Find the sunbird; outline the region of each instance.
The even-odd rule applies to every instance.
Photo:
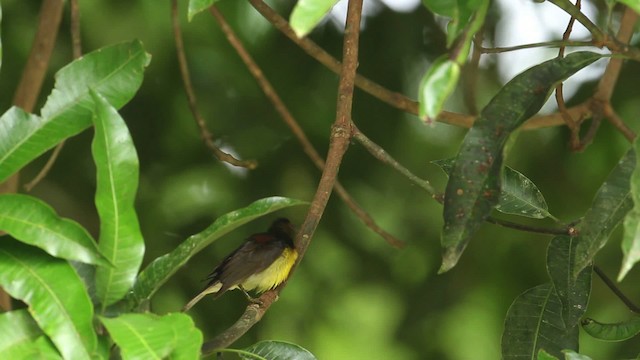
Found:
[[[251,298],[247,292],[253,290],[258,294],[274,288],[286,280],[298,256],[293,240],[295,233],[294,225],[286,218],[279,218],[273,222],[267,232],[252,235],[239,247],[221,261],[207,278],[208,282],[206,287],[183,307],[183,311],[187,311],[202,299],[205,295],[212,294],[214,299],[219,297],[228,290],[241,289],[250,300]]]

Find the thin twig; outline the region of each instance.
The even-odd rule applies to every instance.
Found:
[[[629,310],[635,313],[640,313],[640,308],[623,293],[617,286],[614,281],[613,281],[605,274],[603,270],[598,267],[599,266],[594,265],[593,268],[594,271],[611,291],[626,305]]]
[[[489,217],[486,222],[496,225],[522,231],[551,235],[560,235],[575,236],[578,234],[575,227],[571,226],[564,228],[551,228],[532,226],[516,223],[500,219],[497,219],[493,217]]]
[[[344,61],[339,83],[337,104],[336,119],[332,129],[327,160],[317,189],[304,222],[295,240],[299,256],[292,270],[293,273],[304,256],[326,206],[335,183],[342,159],[349,145],[351,132],[350,124],[354,85],[358,58],[358,47],[362,5],[362,0],[350,0],[348,7],[343,49],[343,57]],[[266,292],[260,297],[261,303],[249,305],[240,319],[230,328],[211,341],[204,344],[202,351],[204,355],[214,352],[218,348],[227,347],[252,327],[277,298],[278,294],[286,286],[287,280],[274,290]]]
[[[467,109],[471,115],[476,116],[479,114],[476,95],[477,91],[477,85],[479,62],[482,54],[480,50],[481,49],[484,36],[484,26],[475,35],[473,41],[473,48],[470,59],[463,67],[464,74],[462,80],[464,82],[463,91],[463,100]]]
[[[204,119],[197,108],[197,99],[194,91],[192,85],[186,57],[184,50],[183,40],[177,6],[177,0],[172,0],[172,10],[171,14],[174,37],[181,76],[188,103],[189,108],[193,116],[200,131],[201,137],[205,144],[218,160],[226,162],[233,165],[250,169],[255,169],[258,163],[253,160],[240,160],[225,152],[215,145],[212,134],[208,129]]]
[[[64,140],[55,147],[52,153],[46,163],[36,176],[29,182],[24,185],[25,191],[29,192],[41,181],[45,178],[48,173],[55,163],[64,145]]]
[[[228,40],[245,64],[249,71],[253,76],[264,93],[285,123],[291,130],[300,143],[304,151],[321,172],[325,165],[324,159],[319,154],[313,146],[298,123],[293,116],[260,68],[251,56],[224,17],[217,8],[212,7],[210,11]],[[346,190],[337,180],[334,188],[339,196],[354,214],[360,218],[363,223],[386,240],[391,245],[395,247],[401,247],[405,244],[393,236],[377,225],[368,213],[362,209]]]
[[[568,47],[566,46],[576,47],[595,46],[594,41],[581,41],[559,40],[554,41],[540,42],[507,47],[496,47],[490,48],[480,47],[479,52],[486,54],[502,53],[521,50],[534,48],[547,47]]]
[[[606,104],[604,110],[604,115],[609,121],[613,125],[620,131],[629,142],[633,142],[635,140],[636,136],[635,132],[625,124],[623,120],[617,114],[610,104]]]
[[[581,12],[579,8],[568,0],[548,0],[552,3],[560,8],[573,17],[583,25],[590,32],[592,36],[595,41],[601,41],[605,39],[605,36],[602,31]]]

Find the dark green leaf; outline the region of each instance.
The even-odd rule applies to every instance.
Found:
[[[305,36],[314,29],[337,2],[337,0],[299,0],[294,7],[290,17],[290,25],[298,37],[301,38]]]
[[[506,318],[502,340],[502,355],[504,360],[517,359],[535,359],[540,349],[544,349],[549,354],[559,358],[563,356],[561,350],[566,349],[578,349],[578,326],[567,331],[560,315],[563,309],[552,284],[543,284],[528,290],[519,296],[510,307]]]
[[[195,15],[196,15],[201,12],[206,10],[216,2],[220,0],[189,0],[188,11],[188,20],[191,21]]]
[[[636,316],[629,320],[624,322],[609,324],[601,323],[591,318],[587,318],[582,321],[582,328],[591,336],[600,340],[607,341],[623,341],[632,338],[640,333],[640,317]]]
[[[502,175],[502,185],[500,191],[499,201],[495,209],[503,213],[522,216],[539,219],[552,216],[548,211],[548,207],[543,195],[534,183],[524,175],[508,166],[505,166]],[[432,163],[438,166],[448,175],[453,167],[456,158],[434,160]]]
[[[195,326],[191,318],[185,314],[177,313],[160,316],[153,314],[141,314],[123,314],[114,318],[99,317],[121,351],[124,359],[162,359],[166,358],[175,359],[198,359],[202,342],[202,334]]]
[[[279,341],[262,341],[243,349],[248,352],[260,356],[265,359],[270,360],[316,360],[316,357],[312,353],[296,344]],[[247,356],[239,352],[240,358],[249,360],[255,359],[255,357]]]
[[[460,73],[460,65],[448,58],[448,55],[443,55],[432,64],[422,78],[419,89],[419,112],[420,118],[424,121],[434,121],[442,109],[446,100],[454,90],[458,81]]]
[[[606,243],[610,235],[633,207],[633,203],[630,193],[630,178],[635,167],[636,161],[635,151],[631,149],[623,157],[607,178],[596,194],[592,204],[577,228],[581,241],[577,244],[575,264],[573,275],[575,276],[592,262],[597,253]]]
[[[444,249],[443,260],[440,272],[444,272],[454,267],[472,236],[488,216],[499,200],[501,171],[503,166],[503,149],[510,134],[526,120],[538,112],[557,83],[565,79],[584,67],[599,59],[602,55],[586,52],[575,52],[564,58],[557,58],[540,64],[520,74],[504,86],[483,110],[464,139],[446,188],[444,206],[444,224],[442,236],[442,245]]]
[[[93,89],[102,94],[115,108],[120,108],[132,98],[142,81],[144,67],[149,63],[150,56],[144,52],[142,45],[139,41],[106,47],[88,54],[64,67],[57,73],[55,86],[39,116],[28,114],[16,107],[11,108],[0,117],[0,183],[25,165],[64,139],[77,134],[91,125],[93,107],[89,89]]]
[[[562,305],[562,319],[564,320],[565,328],[571,328],[577,325],[580,319],[585,313],[590,295],[591,290],[592,268],[589,266],[581,271],[577,277],[573,277],[574,262],[576,246],[580,239],[576,237],[562,236],[557,236],[550,242],[547,252],[547,271],[553,283],[554,287]]]
[[[93,307],[82,282],[68,262],[50,256],[37,248],[28,246],[16,241],[2,241],[0,245],[0,285],[13,297],[21,300],[29,305],[30,313],[44,333],[48,335],[64,358],[71,359],[90,359],[97,349],[97,338],[93,326]]]
[[[630,178],[630,195],[634,204],[633,208],[626,216],[623,223],[624,227],[624,234],[622,242],[622,249],[624,256],[622,263],[620,272],[618,276],[618,281],[622,281],[626,275],[640,259],[640,164],[640,156],[636,156],[636,161],[634,169]],[[640,149],[640,140],[636,139],[634,143],[634,148],[635,154],[638,154]]]
[[[100,217],[100,231],[99,246],[101,251],[114,266],[98,268],[96,272],[96,294],[103,308],[119,300],[131,289],[141,264],[144,252],[144,242],[140,229],[134,204],[138,183],[138,159],[134,145],[126,125],[115,109],[101,96],[92,92],[95,103],[95,134],[92,146],[92,151],[97,170],[96,206]]]
[[[0,347],[0,353],[2,358],[7,359],[27,359],[60,358],[59,354],[55,348],[48,339],[44,336],[41,330],[26,309],[11,311],[0,314]]]
[[[16,194],[2,194],[0,198],[0,229],[6,232],[15,238],[25,243],[39,247],[56,257],[92,264],[111,266],[99,252],[97,245],[89,233],[79,224],[71,220],[59,217],[52,208],[45,203],[31,196]]]
[[[135,305],[147,300],[180,268],[193,256],[219,238],[240,226],[250,221],[283,208],[308,204],[303,201],[280,197],[271,197],[256,201],[248,206],[228,213],[220,217],[205,230],[188,238],[173,251],[156,259],[140,273],[135,284],[131,298]]]

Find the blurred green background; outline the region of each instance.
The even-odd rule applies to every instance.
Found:
[[[547,281],[545,266],[546,247],[550,237],[514,231],[486,224],[470,244],[457,267],[443,275],[436,275],[440,262],[441,207],[417,186],[371,157],[360,145],[353,143],[346,155],[339,174],[340,181],[381,226],[407,244],[402,250],[394,249],[367,228],[333,195],[307,254],[278,301],[259,324],[233,346],[239,348],[267,338],[288,341],[304,346],[321,359],[499,359],[503,319],[512,301],[523,291]],[[139,37],[153,57],[140,92],[121,112],[129,126],[140,157],[141,175],[137,206],[147,247],[145,264],[176,247],[185,238],[206,228],[216,217],[260,198],[275,195],[311,200],[320,175],[262,93],[213,20],[206,12],[186,22],[186,1],[180,1],[185,47],[200,108],[220,146],[244,159],[257,159],[259,166],[254,172],[232,169],[217,162],[204,146],[188,109],[179,74],[170,21],[170,1],[80,0],[84,52]],[[338,77],[314,61],[264,21],[246,2],[224,0],[218,5],[321,154],[327,153],[329,129],[333,121]],[[509,164],[532,179],[545,194],[551,213],[566,222],[579,218],[589,206],[594,193],[629,145],[608,123],[604,123],[593,143],[582,154],[568,151],[568,132],[562,127],[522,132],[509,155]],[[360,73],[389,88],[415,98],[418,82],[430,61],[445,51],[442,23],[421,6],[400,14],[379,3],[377,14],[368,17],[361,38]],[[361,130],[412,171],[443,189],[447,178],[429,161],[454,156],[465,130],[443,124],[427,125],[357,90],[352,117]],[[62,215],[75,219],[97,234],[97,216],[93,201],[95,171],[90,153],[91,130],[68,141],[50,175],[31,192],[52,204]],[[249,234],[265,230],[275,216],[286,216],[298,224],[304,219],[306,208],[294,208],[244,226],[207,248],[165,285],[152,301],[153,312],[175,312],[204,285],[202,281],[222,257],[234,248]],[[8,109],[35,32],[40,1],[2,0],[2,41],[4,57],[0,74],[0,106]],[[241,292],[232,292],[215,301],[204,300],[190,312],[208,340],[233,323],[247,304]],[[627,63],[614,95],[614,106],[631,127],[638,130],[639,65]],[[595,276],[588,315],[605,322],[623,321],[632,315]],[[581,334],[581,351],[597,359],[631,358],[640,353],[640,342],[602,343]],[[53,85],[53,73],[71,60],[69,17],[66,12],[40,105]],[[481,106],[500,88],[495,54],[483,60],[477,88]],[[337,58],[341,52],[342,30],[328,22],[310,36]],[[616,277],[621,259],[619,230],[596,260],[611,277]],[[640,301],[640,270],[634,269],[619,287],[633,299]],[[48,154],[21,171],[23,183],[33,178],[48,158]],[[507,15],[493,6],[486,37],[491,42],[495,23]],[[466,113],[459,88],[448,105],[449,110]],[[570,104],[590,96],[594,83],[584,83]],[[293,1],[271,2],[280,13],[289,16]],[[533,225],[552,226],[551,222],[508,218]]]

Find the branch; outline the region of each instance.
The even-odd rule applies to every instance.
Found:
[[[207,127],[204,119],[197,108],[197,101],[195,93],[192,86],[184,48],[177,6],[177,0],[172,0],[172,10],[171,14],[173,30],[181,77],[183,81],[184,88],[187,98],[189,108],[193,116],[200,131],[201,137],[205,144],[218,160],[237,166],[252,169],[256,169],[257,162],[253,160],[240,160],[225,152],[216,146],[213,140],[213,136]]]
[[[568,0],[549,0],[549,1],[563,10],[574,18],[582,24],[591,34],[595,41],[599,41],[604,40],[605,36],[600,29],[583,14],[577,6],[573,4]]]
[[[349,145],[350,135],[350,124],[354,85],[358,58],[358,47],[362,5],[362,0],[350,0],[348,7],[343,50],[344,63],[340,78],[338,91],[336,119],[331,132],[330,144],[326,163],[315,195],[310,205],[307,216],[296,237],[296,247],[299,253],[297,260],[292,270],[293,273],[304,256],[326,206],[336,180],[338,171],[343,157]],[[261,304],[253,304],[249,305],[240,319],[230,328],[211,341],[203,344],[203,354],[206,355],[218,348],[227,347],[252,327],[277,298],[278,294],[286,285],[286,281],[272,291],[267,292],[260,297]],[[212,6],[212,15],[215,11]]]
[[[594,265],[593,270],[600,278],[605,284],[627,307],[631,311],[637,314],[640,314],[640,308],[627,297],[617,286],[614,281],[613,281],[605,274],[603,270],[598,267],[599,266]]]

